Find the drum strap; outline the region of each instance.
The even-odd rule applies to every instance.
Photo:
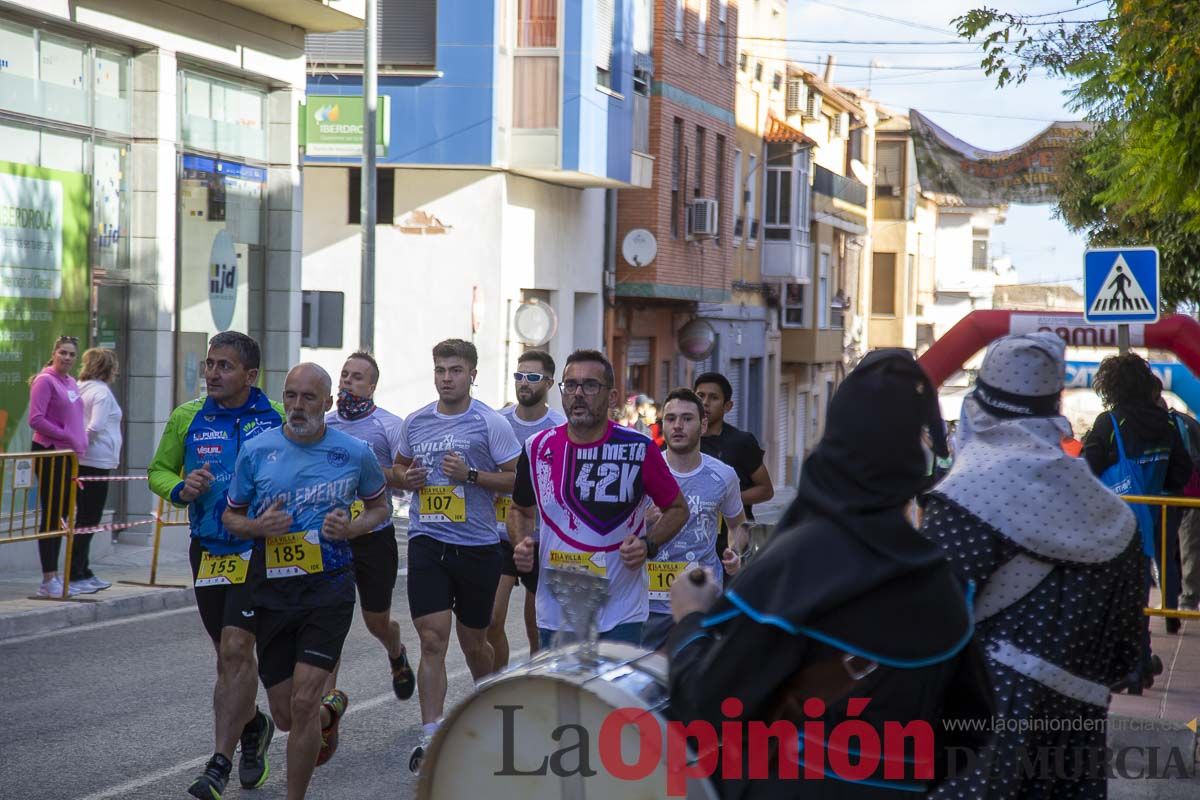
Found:
[[[785,719],[797,722],[804,720],[803,703],[810,698],[819,698],[829,708],[852,693],[861,680],[878,671],[881,667],[878,663],[852,654],[839,652],[836,656],[808,664],[798,670],[776,691],[772,704],[773,710],[771,722]]]

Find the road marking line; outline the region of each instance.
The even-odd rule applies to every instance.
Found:
[[[155,783],[178,773],[203,766],[212,757],[207,755],[192,759],[84,797],[79,800],[106,800],[124,795],[129,792]],[[394,693],[390,691],[351,706],[345,711],[345,716],[371,709],[384,704],[389,700],[397,703]],[[447,674],[447,682],[470,674],[469,668],[464,667]],[[288,732],[280,732],[272,739],[273,743],[287,740]],[[512,652],[512,658],[520,657],[527,654],[528,648]]]
[[[22,643],[73,633],[79,633],[135,622],[145,621],[182,613],[197,613],[195,605],[187,605],[179,608],[141,614],[137,614],[121,618],[66,627],[44,632],[0,640],[0,646]]]

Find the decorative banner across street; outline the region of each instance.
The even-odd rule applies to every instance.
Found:
[[[1053,202],[1055,198],[1059,168],[1068,146],[1090,129],[1090,123],[1081,121],[1055,122],[1023,144],[1009,150],[989,151],[973,146],[953,136],[916,110],[910,110],[909,114],[921,188],[926,191],[959,196],[967,205],[1034,204]]]

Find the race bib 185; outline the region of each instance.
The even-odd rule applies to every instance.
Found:
[[[268,579],[317,574],[323,572],[323,559],[318,530],[292,532],[282,536],[266,538],[266,571]]]

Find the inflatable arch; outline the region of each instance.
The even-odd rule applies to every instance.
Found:
[[[1081,313],[1052,313],[996,310],[977,310],[970,313],[939,339],[918,360],[935,385],[939,386],[962,367],[966,361],[992,341],[1005,335],[1045,331],[1057,334],[1071,346],[1117,347],[1117,329],[1116,325],[1093,325],[1085,322]],[[1200,411],[1200,383],[1195,376],[1200,373],[1200,322],[1185,315],[1165,315],[1158,323],[1130,325],[1130,346],[1172,351],[1183,364],[1157,364],[1151,365],[1164,381],[1164,387],[1176,393],[1195,413]],[[1095,366],[1086,362],[1070,362],[1068,366],[1068,384],[1082,387],[1090,385],[1090,373],[1083,375],[1084,383],[1080,383],[1079,371]]]

